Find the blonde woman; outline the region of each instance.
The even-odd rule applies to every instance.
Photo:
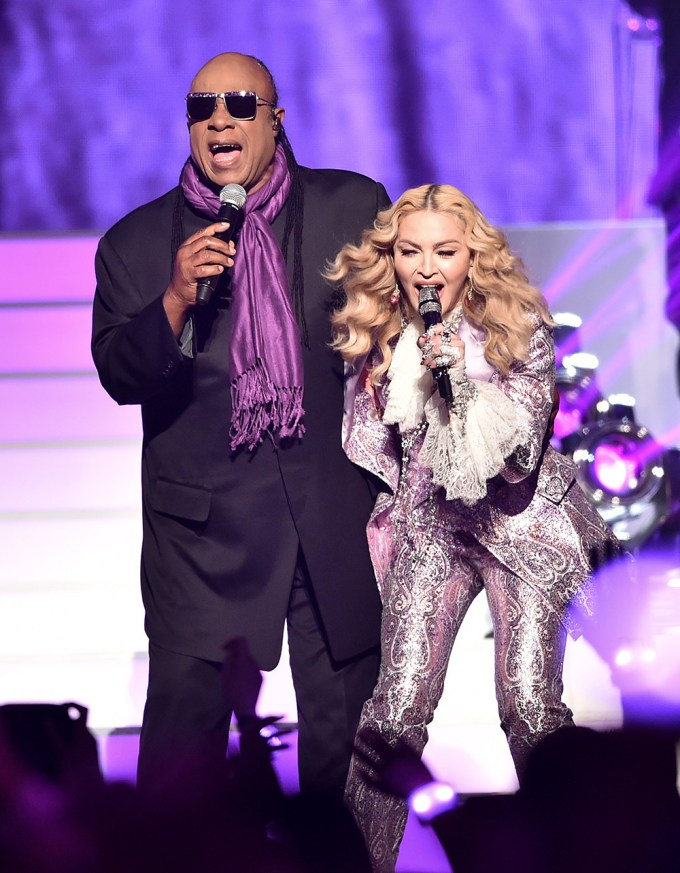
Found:
[[[567,630],[572,630],[566,608],[575,597],[588,608],[589,554],[617,550],[616,541],[575,481],[575,464],[552,449],[545,436],[551,412],[555,376],[552,322],[544,297],[530,283],[502,232],[491,225],[468,197],[449,185],[430,185],[406,191],[389,210],[381,212],[358,246],[346,245],[329,268],[328,277],[341,284],[347,300],[332,316],[336,347],[351,366],[343,446],[349,457],[385,482],[368,525],[369,544],[383,603],[381,669],[376,689],[363,708],[360,730],[374,731],[393,744],[401,738],[421,753],[427,739],[427,726],[440,699],[452,645],[469,605],[485,589],[494,628],[496,692],[500,717],[519,778],[531,747],[553,730],[572,723],[572,713],[562,701],[562,669]],[[406,803],[374,789],[355,756],[347,783],[346,796],[366,839],[376,871],[393,871],[407,816]],[[441,323],[426,325],[418,311],[424,300],[441,309]],[[433,376],[448,375],[449,401],[442,398]]]

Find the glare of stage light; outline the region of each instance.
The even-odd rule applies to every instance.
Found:
[[[562,328],[562,327],[578,329],[582,325],[582,321],[581,317],[574,313],[568,312],[559,312],[553,314],[553,319],[558,327]]]
[[[621,693],[626,719],[640,723],[680,726],[680,646],[677,639],[680,626],[680,561],[676,543],[667,543],[662,546],[646,545],[634,559],[624,558],[604,565],[597,570],[592,581],[596,614],[588,613],[583,604],[573,603],[572,608],[576,621],[581,625],[585,638],[610,667],[612,679]]]
[[[614,663],[620,668],[627,668],[633,661],[633,654],[631,648],[627,646],[621,646],[616,652],[614,656]]]
[[[446,783],[435,780],[416,789],[409,795],[408,802],[411,809],[417,814],[420,819],[428,821],[445,811],[454,807],[456,802],[456,793],[452,786]]]
[[[580,351],[580,338],[579,329],[582,324],[582,319],[575,313],[553,313],[554,328],[553,332],[556,368],[560,368],[562,365],[563,357],[571,355]]]

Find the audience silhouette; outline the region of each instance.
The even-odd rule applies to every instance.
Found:
[[[224,743],[207,736],[203,745],[179,751],[161,786],[150,795],[126,783],[106,782],[100,771],[95,740],[86,725],[88,711],[77,703],[0,705],[0,869],[18,873],[179,873],[202,871],[221,873],[370,873],[370,860],[351,814],[336,798],[283,793],[272,757],[286,746],[286,731],[278,716],[259,717],[256,710],[262,679],[242,639],[225,648],[223,691],[236,717],[238,749],[224,758]],[[678,794],[676,757],[680,732],[674,722],[623,725],[619,730],[600,731],[584,727],[564,727],[544,739],[533,749],[517,793],[460,797],[430,791],[437,781],[427,764],[404,741],[392,746],[373,731],[360,732],[355,745],[364,777],[387,793],[406,798],[438,838],[455,873],[676,873],[680,868],[680,798]]]
[[[243,639],[226,646],[223,687],[237,718],[239,750],[225,758],[223,740],[206,735],[202,744],[178,750],[173,762],[168,761],[163,783],[151,792],[140,792],[128,783],[107,783],[100,773],[95,739],[86,726],[87,710],[78,704],[0,705],[0,870],[15,873],[250,873],[369,873],[370,866],[364,844],[349,812],[338,799],[314,795],[287,795],[282,791],[271,756],[284,747],[287,729],[279,726],[279,716],[259,717],[255,709],[262,680]]]

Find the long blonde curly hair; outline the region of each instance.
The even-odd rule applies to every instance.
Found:
[[[373,384],[380,384],[391,363],[393,346],[402,329],[402,309],[390,303],[396,284],[393,251],[401,218],[410,213],[423,210],[445,211],[452,214],[462,227],[471,256],[468,290],[462,300],[465,319],[486,330],[485,356],[488,362],[506,374],[513,362],[527,359],[529,340],[536,326],[536,317],[550,326],[554,325],[546,302],[540,291],[529,283],[523,262],[510,251],[509,244],[503,232],[489,223],[475,204],[457,188],[449,185],[426,185],[405,191],[390,208],[379,213],[372,228],[365,230],[359,245],[346,244],[326,269],[325,277],[343,287],[345,303],[332,313],[333,345],[349,363],[353,363],[377,345],[381,359],[368,371]],[[400,303],[409,319],[415,314],[403,294]]]

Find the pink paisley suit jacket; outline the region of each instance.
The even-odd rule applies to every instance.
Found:
[[[580,633],[576,615],[583,609],[588,616],[594,609],[593,592],[588,584],[593,554],[618,552],[618,542],[576,481],[576,465],[571,459],[557,452],[545,437],[551,411],[555,372],[552,332],[544,323],[537,323],[530,342],[528,360],[515,362],[507,375],[494,369],[489,382],[513,402],[522,438],[497,475],[487,481],[487,495],[471,507],[458,500],[446,500],[443,490],[433,485],[425,469],[418,479],[417,493],[410,495],[413,507],[435,496],[436,512],[433,521],[440,544],[449,531],[463,532],[475,539],[511,571],[524,580],[556,611],[574,637]],[[366,386],[366,360],[347,378],[343,445],[348,458],[380,479],[388,489],[379,495],[367,526],[369,546],[379,587],[393,558],[395,532],[390,520],[401,473],[401,439],[396,427],[382,423],[382,393]],[[578,610],[567,609],[573,601]]]

